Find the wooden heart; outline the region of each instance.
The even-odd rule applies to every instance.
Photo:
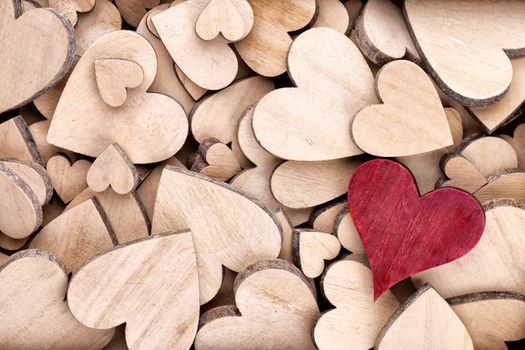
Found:
[[[418,0],[405,1],[404,10],[408,23],[423,59],[435,81],[446,94],[463,105],[474,107],[482,107],[487,106],[502,98],[508,90],[513,74],[509,57],[520,56],[525,48],[525,27],[522,20],[525,12],[525,3],[519,0],[510,0],[494,2],[487,1],[473,2],[468,0],[431,2]],[[489,35],[479,35],[480,31],[490,33]]]
[[[97,85],[102,98],[106,103],[112,107],[118,107],[124,104],[127,99],[127,88],[136,88],[142,84],[144,77],[144,73],[140,65],[132,61],[123,59],[99,59],[95,61],[95,73]]]
[[[71,163],[69,159],[65,155],[57,154],[48,159],[46,168],[55,190],[62,201],[66,204],[68,203],[80,193],[88,187],[86,177],[89,169],[92,163],[90,161],[81,159]]]
[[[235,42],[244,38],[252,29],[254,21],[254,16],[253,11],[249,3],[245,0],[211,0],[198,17],[196,24],[196,31],[198,36],[204,40],[212,40],[221,34],[223,38],[230,42]]]
[[[321,275],[324,270],[325,265],[324,260],[331,260],[336,258],[340,250],[340,244],[338,238],[332,235],[322,232],[317,232],[311,229],[297,229],[293,231],[293,236],[292,243],[294,251],[294,260],[296,264],[308,278],[315,278]]]
[[[353,140],[349,131],[354,114],[362,108],[377,102],[373,86],[373,75],[365,60],[353,42],[344,35],[328,28],[315,28],[307,31],[297,37],[291,46],[288,56],[288,72],[297,88],[283,88],[270,92],[260,100],[255,109],[253,119],[253,128],[257,139],[264,148],[276,156],[285,159],[303,161],[326,160],[336,159],[356,155],[362,153]]]
[[[400,60],[385,65],[378,74],[376,80],[376,89],[383,104],[370,106],[363,109],[355,116],[352,127],[352,134],[357,145],[364,151],[373,155],[385,157],[404,156],[428,152],[452,145],[453,141],[446,116],[438,95],[431,80],[421,68],[412,62]]]
[[[367,254],[374,277],[374,295],[376,299],[396,283],[414,274],[455,260],[472,250],[479,240],[483,232],[485,219],[483,210],[477,200],[467,193],[453,188],[443,188],[419,197],[418,189],[409,171],[399,163],[383,159],[367,161],[355,171],[350,181],[348,192],[348,202],[349,210]]]
[[[191,170],[222,181],[227,181],[233,177],[241,171],[241,167],[237,159],[230,148],[228,146],[216,139],[212,138],[206,140],[200,144],[198,151],[202,160],[192,165]]]
[[[443,172],[449,180],[444,179],[438,183],[438,187],[453,187],[461,189],[471,193],[475,192],[485,185],[487,184],[487,179],[469,160],[460,155],[452,154],[443,159]]]
[[[337,0],[325,0],[316,2],[318,7],[316,17],[312,27],[328,27],[336,30],[344,34],[348,34],[351,32],[353,25],[349,12],[343,3]]]
[[[62,263],[55,257],[44,251],[36,250],[24,250],[11,256],[0,265],[0,311],[3,316],[0,319],[0,337],[2,341],[2,347],[6,349],[77,349],[96,350],[105,347],[111,339],[114,333],[114,329],[97,330],[83,326],[72,315],[67,304],[64,300],[68,284],[68,275]]]
[[[236,306],[224,306],[213,309],[203,315],[200,322],[201,326],[195,340],[195,350],[218,349],[296,349],[312,350],[316,348],[311,338],[311,330],[319,316],[319,310],[315,299],[315,295],[306,279],[295,266],[283,260],[264,260],[248,267],[241,273],[237,277],[234,284]]]
[[[198,280],[195,254],[191,231],[164,233],[127,244],[118,246],[92,259],[84,265],[72,277],[68,291],[68,304],[75,318],[89,327],[103,329],[114,327],[125,322],[127,327],[125,333],[127,346],[131,349],[189,349],[196,333],[199,319]]]
[[[336,219],[338,215],[342,209],[347,208],[347,203],[346,198],[329,202],[315,209],[312,213],[309,221],[313,229],[319,231],[329,233],[335,233],[335,225]]]
[[[20,115],[16,117],[8,120],[0,124],[0,158],[12,158],[35,162],[41,165],[44,164],[39,151],[25,121]]]
[[[126,194],[135,189],[139,182],[139,178],[136,168],[122,148],[117,144],[112,144],[98,156],[89,169],[87,173],[87,183],[90,189],[96,192],[102,192],[111,186],[114,191],[120,194]]]
[[[76,25],[78,17],[77,16],[77,12],[89,12],[94,8],[96,0],[48,0],[49,7],[54,9],[58,12],[64,14],[74,27]]]
[[[321,286],[324,294],[330,303],[337,308],[324,312],[316,324],[313,334],[316,344],[320,350],[367,349],[372,348],[379,333],[384,324],[400,305],[392,293],[388,291],[374,303],[373,296],[373,284],[371,270],[360,262],[349,260],[341,260],[329,266],[321,279]]]
[[[50,201],[53,194],[53,188],[50,177],[48,175],[45,169],[38,164],[33,162],[26,161],[15,159],[8,159],[8,160],[0,158],[0,162],[19,176],[22,181],[33,191],[36,196],[38,201],[42,206]]]
[[[147,13],[147,9],[151,9],[160,4],[160,0],[116,0],[115,2],[117,6],[120,13],[126,22],[133,26],[133,27],[137,27],[140,21]]]
[[[85,52],[72,73],[58,104],[48,132],[47,139],[49,143],[88,156],[97,157],[111,144],[118,143],[133,163],[138,164],[157,162],[169,158],[182,147],[188,131],[188,121],[183,109],[175,100],[162,94],[146,93],[156,74],[157,62],[155,52],[149,43],[140,35],[130,31],[115,31],[101,37]],[[124,105],[114,108],[106,104],[99,94],[94,66],[95,61],[102,58],[106,59],[110,58],[127,59],[137,63],[143,68],[144,78],[140,86],[128,92],[128,97]]]
[[[199,174],[168,165],[163,171],[158,189],[152,223],[152,234],[187,228],[191,229],[198,263],[201,305],[212,299],[220,287],[222,272],[222,265],[236,272],[240,272],[247,266],[261,259],[277,257],[281,248],[281,232],[273,213],[256,201],[221,182],[217,182]]]
[[[408,299],[388,321],[379,335],[374,348],[378,350],[399,349],[474,349],[472,340],[464,325],[445,300],[431,287],[427,285],[421,288]]]
[[[3,64],[0,74],[3,92],[0,98],[0,113],[24,105],[36,98],[62,79],[71,66],[75,52],[75,37],[72,25],[55,11],[50,9],[34,9],[23,14],[21,0],[3,0],[0,5],[0,41],[2,45],[0,60]]]

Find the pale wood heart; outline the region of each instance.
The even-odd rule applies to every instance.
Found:
[[[126,194],[135,189],[138,184],[139,180],[138,174],[136,168],[127,155],[118,144],[112,144],[98,156],[89,169],[87,173],[87,183],[90,189],[96,192],[102,192],[111,187],[116,192],[120,194]]]
[[[471,162],[483,175],[487,177],[501,170],[518,167],[518,161],[516,152],[510,143],[500,137],[479,135],[473,135],[466,139],[457,147],[456,152],[460,154]]]
[[[296,264],[306,276],[310,278],[315,278],[321,275],[325,266],[324,260],[331,260],[337,257],[340,250],[340,244],[338,239],[333,235],[327,233],[315,231],[311,229],[297,229],[293,231],[293,237],[294,259]]]
[[[387,157],[394,157],[418,154],[435,150],[452,145],[453,141],[445,113],[436,90],[427,74],[417,65],[408,61],[399,60],[389,63],[381,69],[376,78],[376,91],[384,104],[370,106],[363,109],[355,116],[352,127],[353,138],[358,146],[367,153],[378,156]]]
[[[513,73],[509,57],[522,56],[525,48],[525,26],[522,20],[525,12],[525,3],[519,0],[491,1],[447,0],[438,2],[415,0],[409,0],[404,3],[405,16],[424,61],[437,84],[449,96],[463,105],[474,107],[484,107],[492,104],[504,96],[511,83]],[[481,31],[488,35],[480,35]]]
[[[49,202],[53,194],[53,188],[51,180],[46,171],[43,167],[36,163],[32,162],[15,159],[4,159],[0,158],[0,163],[1,163],[10,169],[23,180],[28,187],[34,192],[39,202],[42,206]]]
[[[16,117],[8,120],[0,124],[0,157],[5,158],[14,158],[22,160],[31,161],[35,162],[41,165],[44,164],[38,149],[25,121],[20,115]]]
[[[443,159],[443,172],[449,180],[444,179],[437,185],[440,187],[454,187],[459,188],[471,193],[475,192],[485,185],[487,184],[487,179],[472,163],[472,162],[460,155],[452,154]]]
[[[337,0],[325,0],[317,2],[317,16],[314,23],[311,27],[328,27],[338,31],[344,34],[348,34],[352,28],[352,22],[350,15],[345,6],[341,1]]]
[[[0,74],[3,91],[0,97],[0,113],[24,105],[36,98],[62,79],[71,66],[76,49],[74,31],[70,22],[53,10],[36,8],[23,14],[21,0],[3,0],[0,5],[0,40],[2,47],[0,54],[0,60],[3,64]]]
[[[6,259],[0,267],[0,311],[2,315],[0,319],[0,336],[3,348],[10,349],[78,349],[95,350],[103,348],[111,339],[114,333],[114,329],[97,330],[83,326],[72,315],[67,304],[64,300],[68,284],[68,275],[62,263],[55,257],[44,251],[36,250],[23,250]]]
[[[201,319],[201,325],[195,341],[196,350],[217,349],[297,349],[312,350],[316,348],[311,338],[311,330],[319,316],[319,310],[315,299],[315,295],[307,280],[295,266],[283,260],[264,260],[248,267],[237,276],[234,285],[236,306],[224,306],[213,309],[204,314]]]
[[[254,23],[254,16],[253,11],[249,3],[245,0],[211,0],[198,17],[196,24],[196,31],[198,36],[204,40],[212,40],[221,34],[223,38],[230,42],[234,42],[239,41],[248,35],[252,28]]]
[[[222,181],[227,181],[233,177],[241,171],[241,167],[231,149],[227,145],[214,138],[206,140],[199,145],[198,151],[202,159],[200,162],[193,164],[191,170]]]
[[[226,184],[189,171],[168,165],[163,171],[158,189],[152,223],[152,234],[187,228],[191,229],[195,246],[198,263],[201,305],[212,299],[221,285],[222,265],[236,272],[261,259],[277,257],[281,248],[281,231],[272,212],[256,201]]]
[[[319,231],[329,233],[335,233],[335,225],[336,219],[338,215],[342,209],[347,207],[346,199],[337,199],[327,203],[315,209],[312,213],[309,221],[313,229]]]
[[[14,239],[0,232],[0,247],[7,250],[11,251],[15,251],[21,249],[26,243],[29,239],[29,236],[25,238],[19,239]]]
[[[373,347],[376,338],[385,322],[395,311],[400,304],[389,290],[374,303],[373,296],[373,283],[371,270],[360,262],[349,260],[341,260],[329,266],[326,270],[321,280],[321,286],[324,294],[330,303],[337,307],[324,313],[317,322],[313,334],[316,344],[320,350],[351,349],[368,349]]]
[[[118,107],[123,105],[127,99],[127,88],[136,88],[142,84],[144,77],[144,73],[140,65],[132,61],[123,59],[99,59],[94,61],[95,67],[95,71],[97,86],[103,100],[112,107]]]
[[[77,16],[77,12],[89,12],[94,8],[96,0],[48,0],[49,7],[54,9],[58,12],[64,14],[74,27],[76,25],[78,17]]]
[[[363,244],[357,230],[349,213],[347,206],[346,206],[340,210],[335,220],[334,227],[334,233],[337,237],[343,247],[354,254],[366,254]]]
[[[120,13],[126,22],[133,26],[133,27],[137,27],[140,21],[147,13],[147,9],[151,9],[160,4],[160,0],[116,0],[115,2],[117,6]]]
[[[127,346],[131,349],[189,349],[197,331],[199,316],[198,278],[195,252],[190,231],[179,231],[150,237],[127,244],[118,246],[90,260],[72,277],[68,291],[68,303],[72,313],[78,320],[89,327],[103,329],[113,327],[126,322],[125,334]]]
[[[58,154],[49,158],[46,168],[55,190],[62,201],[66,204],[68,203],[80,193],[88,187],[86,177],[91,164],[91,162],[87,160],[81,159],[71,163],[68,157],[64,155]]]

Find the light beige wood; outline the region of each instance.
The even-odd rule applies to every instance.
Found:
[[[267,166],[276,165],[283,161],[281,160],[263,148],[256,139],[253,128],[252,128],[255,105],[248,107],[238,122],[237,141],[243,153],[249,161],[258,166]]]
[[[101,1],[97,0],[94,9],[89,12],[78,14],[78,21],[75,30],[77,41],[77,54],[82,56],[87,49],[99,38],[108,33],[113,31],[120,30],[122,26],[122,18],[116,6],[110,1]]]
[[[317,6],[315,0],[251,0],[250,2],[255,18],[253,27],[250,33],[241,41],[235,44],[235,48],[241,57],[253,71],[261,75],[271,77],[277,76],[285,72],[287,68],[287,56],[292,40],[288,33],[300,30],[309,24],[313,19],[315,15]],[[288,16],[283,16],[284,12]]]
[[[279,259],[285,260],[291,263],[294,263],[293,250],[292,240],[293,232],[293,226],[288,216],[285,211],[281,207],[275,211],[275,217],[281,228],[282,234],[282,239],[281,250],[278,256]]]
[[[525,203],[525,171],[518,169],[508,169],[508,170],[497,173],[487,178],[488,183],[472,194],[482,203],[495,199],[506,198],[510,198],[522,203]]]
[[[353,137],[357,145],[365,152],[376,156],[391,157],[406,156],[428,152],[452,145],[453,141],[446,115],[431,80],[422,68],[409,61],[399,60],[387,64],[378,73],[376,80],[376,89],[383,104],[369,106],[363,109],[355,116],[352,128]]]
[[[412,278],[417,287],[429,282],[443,297],[451,297],[466,294],[490,291],[513,291],[525,294],[525,271],[520,257],[525,245],[525,237],[523,230],[525,223],[525,209],[518,202],[508,199],[502,199],[493,201],[484,204],[486,223],[484,233],[475,248],[462,258],[448,264],[428,270],[416,275]]]
[[[361,164],[361,160],[350,158],[346,158],[336,160],[313,162],[304,162],[288,161],[280,165],[275,169],[271,178],[271,186],[272,192],[277,200],[284,205],[291,208],[306,208],[325,203],[344,194],[348,189],[348,183],[351,176],[357,167]]]
[[[309,229],[295,229],[293,232],[293,239],[294,259],[296,264],[307,278],[315,278],[319,276],[323,273],[325,266],[324,260],[331,260],[336,258],[339,253],[341,247],[338,239],[333,235],[328,233],[320,232]]]
[[[116,0],[115,2],[117,6],[120,13],[126,22],[133,26],[133,27],[137,27],[140,21],[147,13],[147,9],[151,9],[160,4],[160,0]]]
[[[62,263],[55,257],[44,251],[36,250],[25,250],[11,256],[0,265],[0,282],[2,286],[0,293],[0,311],[3,316],[0,320],[0,338],[5,349],[25,349],[29,350],[54,349],[76,349],[97,350],[105,346],[112,338],[114,330],[95,330],[84,326],[74,318],[64,300],[68,285],[68,275]]]
[[[53,188],[50,177],[44,168],[37,163],[15,159],[0,159],[0,163],[13,171],[33,191],[41,205],[43,205],[50,201],[53,194]]]
[[[0,42],[2,42],[2,49],[0,53],[0,60],[3,64],[0,76],[3,92],[0,98],[0,113],[13,109],[28,103],[61,80],[71,66],[75,52],[75,39],[72,24],[53,10],[36,8],[23,14],[21,0],[10,0],[1,2],[0,9]]]
[[[28,241],[29,237],[24,238],[20,239],[14,239],[0,232],[0,247],[6,250],[10,250],[13,251],[21,249],[26,243]]]
[[[195,252],[192,242],[192,234],[188,231],[181,231],[154,236],[116,247],[90,260],[72,277],[68,292],[68,304],[74,316],[87,326],[101,329],[113,327],[126,322],[126,343],[130,349],[189,349],[193,341],[197,329],[199,316],[198,279]]]
[[[83,159],[78,160],[72,163],[66,155],[58,154],[49,158],[46,168],[54,188],[61,200],[67,204],[88,187],[86,178],[88,171],[91,166],[91,162]]]
[[[470,334],[476,350],[508,350],[505,341],[518,341],[525,337],[525,298],[521,295],[515,293],[503,292],[487,292],[456,297],[447,300],[454,311],[462,321]]]
[[[517,155],[510,143],[499,137],[489,136],[474,137],[470,139],[465,140],[463,144],[458,147],[458,150],[461,155],[467,159],[486,177],[499,171],[511,168],[516,168],[518,165]]]
[[[179,80],[186,90],[194,100],[198,100],[208,92],[208,90],[201,87],[197,85],[187,77],[185,73],[175,64],[174,65],[175,72]]]
[[[169,8],[172,5],[168,2],[169,3],[162,3],[158,6],[157,6],[152,9],[141,19],[141,24],[144,20],[146,25],[146,26],[151,34],[153,34],[156,38],[160,38],[160,37],[153,23],[152,18],[154,16]],[[140,22],[138,27],[137,25],[137,30],[140,25]],[[182,0],[182,2],[184,1],[186,0]],[[172,2],[173,3],[176,1]]]
[[[240,120],[248,107],[257,102],[265,95],[274,89],[274,84],[271,80],[258,76],[240,80],[229,87],[199,102],[191,114],[191,128],[193,135],[197,141],[201,143],[206,139],[214,137],[224,143],[228,143],[232,141],[234,133],[236,133]]]
[[[236,55],[223,38],[218,38],[209,41],[203,40],[196,34],[195,27],[198,17],[210,0],[189,0],[168,9],[153,17],[152,21],[164,44],[177,64],[189,79],[202,88],[213,90],[221,89],[229,85],[237,75],[238,63]]]
[[[60,215],[65,209],[65,205],[62,201],[58,196],[59,195],[54,195],[51,199],[51,201],[43,206],[42,211],[43,209],[43,215],[42,226],[46,225]]]
[[[512,68],[509,57],[522,55],[525,47],[525,33],[519,28],[523,28],[522,15],[525,10],[525,3],[518,0],[493,1],[478,1],[474,2],[467,0],[430,2],[418,0],[405,1],[404,8],[409,27],[433,78],[447,95],[464,105],[474,107],[481,107],[489,105],[502,98],[511,84]],[[486,32],[486,35],[480,36],[479,32]]]
[[[363,244],[351,217],[348,209],[345,204],[345,207],[340,210],[335,220],[334,227],[334,233],[337,237],[341,243],[342,247],[346,249],[354,254],[366,254]]]
[[[176,101],[165,95],[153,93],[146,93],[154,78],[157,70],[157,61],[155,52],[146,39],[132,31],[115,31],[100,38],[84,53],[68,81],[55,112],[47,137],[48,143],[95,158],[111,144],[118,143],[126,153],[133,163],[139,164],[150,163],[164,160],[175,154],[182,146],[187,135],[188,123],[184,110]],[[95,61],[102,58],[115,58],[132,60],[142,67],[144,74],[144,80],[140,86],[128,92],[128,98],[125,104],[117,108],[110,107],[101,99],[97,86],[93,66]]]
[[[90,189],[96,192],[102,192],[110,187],[119,194],[126,194],[132,191],[138,186],[139,180],[138,173],[136,168],[122,148],[117,144],[112,144],[103,151],[92,164],[87,173],[86,181]]]
[[[372,274],[369,268],[359,262],[350,260],[342,260],[330,265],[326,270],[321,280],[321,287],[326,298],[335,308],[324,313],[318,321],[313,332],[315,343],[320,350],[353,349],[369,349],[373,347],[376,338],[385,322],[395,311],[399,305],[393,294],[388,291],[374,303],[373,298],[373,287]]]
[[[69,20],[74,27],[77,22],[77,12],[89,12],[94,8],[95,4],[95,0],[49,0],[48,4],[50,8],[52,8],[58,12],[63,14]]]
[[[191,229],[198,259],[200,302],[204,304],[216,295],[221,283],[222,265],[236,272],[240,271],[250,264],[262,259],[277,257],[281,248],[281,232],[274,216],[268,209],[228,185],[189,171],[168,165],[163,171],[158,189],[152,223],[152,234],[185,228]]]
[[[340,200],[336,200],[319,207],[313,211],[310,220],[311,225],[314,230],[329,233],[334,233],[335,224],[337,217],[339,213],[342,209],[347,207],[347,202],[346,198]]]
[[[117,241],[108,222],[105,214],[96,199],[90,199],[69,210],[67,210],[45,226],[35,237],[30,244],[30,248],[44,250],[56,256],[63,262],[65,267],[68,272],[75,272],[86,261],[95,255],[104,251],[112,247]]]
[[[421,288],[408,299],[388,321],[378,337],[374,348],[378,350],[397,349],[460,349],[468,350],[474,348],[472,340],[464,325],[445,300],[431,287],[427,285]]]
[[[485,185],[487,184],[487,179],[469,160],[459,155],[453,155],[452,157],[448,157],[444,163],[443,169],[445,174],[449,180],[446,180],[440,183],[440,187],[454,187],[462,189],[471,193],[475,192]]]
[[[67,155],[71,159],[76,159],[77,155],[74,153],[52,145],[47,142],[47,136],[50,124],[50,120],[45,120],[38,122],[34,123],[29,126],[29,131],[32,138],[34,142],[34,147],[41,156],[42,162],[43,164],[47,165],[48,160],[54,155],[58,153],[62,153]]]
[[[336,159],[363,153],[355,144],[349,131],[354,114],[363,107],[377,102],[373,86],[373,76],[364,58],[355,45],[344,35],[328,28],[313,28],[298,36],[291,45],[288,57],[288,72],[297,88],[282,88],[269,93],[260,100],[256,107],[253,118],[253,128],[257,139],[266,150],[280,158],[307,161]]]
[[[230,179],[240,172],[241,168],[235,156],[229,147],[215,138],[211,138],[206,140],[199,145],[199,152],[202,160],[192,166],[191,170],[221,181],[226,181]]]
[[[515,151],[517,155],[518,161],[518,167],[524,169],[525,169],[525,124],[520,124],[515,128],[513,133],[513,137],[506,135],[501,135],[501,137],[511,144]]]
[[[229,42],[236,42],[243,39],[252,29],[254,21],[254,15],[251,7],[247,0],[210,0],[199,16],[196,22],[196,32],[199,37],[204,40],[214,40],[219,34]]]
[[[336,30],[340,32],[345,34],[351,31],[351,21],[350,16],[343,3],[338,0],[319,0],[317,5],[318,5],[317,17],[312,27],[328,27]]]
[[[212,349],[216,350],[237,349],[297,349],[312,350],[316,348],[311,337],[311,330],[320,314],[314,294],[307,280],[295,266],[283,260],[264,260],[250,266],[238,275],[234,285],[236,306],[231,305],[212,309],[203,315],[200,322],[201,326],[195,340],[195,350],[201,350]]]
[[[22,117],[18,116],[8,120],[0,124],[0,158],[14,158],[22,160],[31,161],[41,164],[43,164],[43,162],[34,140],[30,133],[27,125]]]
[[[140,65],[132,61],[123,59],[98,59],[94,61],[97,86],[103,100],[112,107],[118,107],[123,105],[127,99],[127,89],[136,88],[140,86],[144,79],[144,73]]]

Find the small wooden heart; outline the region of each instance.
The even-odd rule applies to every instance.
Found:
[[[118,107],[123,105],[127,99],[127,89],[139,87],[142,83],[144,79],[144,73],[141,66],[135,62],[125,59],[99,59],[94,61],[95,67],[95,72],[98,89],[104,102],[113,107]]]
[[[88,187],[86,178],[88,171],[92,164],[90,161],[82,159],[78,160],[73,163],[64,155],[58,154],[49,158],[46,168],[55,190],[62,201],[66,204],[68,203],[80,193]]]
[[[237,159],[229,147],[215,138],[211,138],[206,140],[199,145],[199,153],[202,160],[196,163],[192,166],[191,170],[222,181],[226,181],[233,177],[241,171],[241,167]]]
[[[73,26],[75,26],[77,22],[77,12],[87,12],[92,10],[95,5],[96,0],[49,0],[48,4],[50,8],[52,8],[66,16]]]
[[[333,235],[323,232],[319,232],[309,229],[297,229],[293,231],[292,241],[294,256],[294,260],[296,264],[307,277],[311,278],[315,278],[321,275],[324,270],[324,260],[331,260],[337,257],[340,250],[340,244],[338,239]]]
[[[199,37],[204,40],[212,40],[221,34],[223,38],[230,42],[235,42],[244,38],[251,31],[254,21],[254,16],[253,11],[249,3],[245,0],[211,0],[206,6],[198,18],[196,24],[196,31]]]

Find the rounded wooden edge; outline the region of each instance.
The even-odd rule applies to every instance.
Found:
[[[311,213],[308,222],[309,220],[310,225],[313,226],[315,222],[316,219],[326,211],[336,206],[347,202],[347,194],[345,194],[341,196],[323,204],[315,207],[313,211]]]
[[[133,175],[133,178],[134,182],[132,190],[134,190],[138,187],[139,183],[139,176],[136,168],[134,164],[128,156],[127,154],[118,143],[114,143],[109,147],[113,147],[120,155],[127,164],[131,171]],[[129,61],[132,62],[134,61]]]
[[[482,204],[484,211],[489,211],[495,208],[500,207],[506,206],[518,208],[524,210],[525,210],[525,203],[523,203],[511,198],[500,198],[496,199],[490,200]]]
[[[9,163],[10,162],[15,163],[22,164],[33,169],[43,180],[46,191],[46,195],[44,204],[50,201],[53,194],[54,189],[50,178],[46,170],[38,163],[14,158],[0,158],[0,162],[1,161]]]
[[[95,208],[99,214],[103,222],[103,223],[107,230],[113,245],[118,245],[119,243],[116,235],[104,210],[96,197],[91,198],[86,201],[92,201],[92,204],[93,202]]]
[[[334,227],[333,231],[335,236],[339,239],[339,227],[343,219],[348,215],[350,215],[348,207],[343,207],[339,212],[336,217],[334,223]]]
[[[495,181],[501,177],[505,175],[513,174],[518,173],[524,173],[525,175],[525,170],[520,168],[510,168],[506,169],[500,170],[488,176],[487,179],[488,184]]]
[[[488,300],[497,300],[508,299],[520,301],[525,302],[525,296],[521,294],[514,292],[510,292],[505,291],[501,292],[484,292],[468,294],[449,298],[445,300],[452,306],[470,303]]]
[[[211,309],[201,315],[198,328],[199,330],[207,324],[217,319],[224,317],[238,317],[242,316],[238,308],[234,305],[222,305],[224,306],[219,306]]]
[[[13,10],[14,18],[16,19],[22,15],[23,13],[23,9],[22,0],[12,0],[11,2],[13,6]]]
[[[368,266],[361,261],[351,259],[351,257],[355,254],[347,254],[338,260],[330,263],[329,265],[325,267],[325,269],[321,275],[319,281],[320,292],[324,299],[328,301],[332,306],[336,307],[333,303],[332,305],[325,292],[324,281],[329,270],[335,266],[337,264],[343,262],[352,261],[356,263],[358,263],[364,266],[370,270],[370,266]],[[326,310],[329,311],[331,310]]]
[[[44,162],[39,151],[35,141],[25,121],[22,116],[19,115],[15,117],[14,116],[13,120],[19,131],[34,161],[39,164],[43,166]]]
[[[200,155],[202,159],[205,163],[209,164],[206,159],[207,154],[210,149],[217,144],[222,144],[228,147],[224,144],[218,139],[214,137],[210,138],[206,139],[199,144],[198,151],[197,151]]]
[[[364,6],[363,10],[356,20],[355,27],[355,37],[359,47],[365,56],[371,61],[375,64],[382,66],[389,62],[394,60],[401,59],[408,53],[405,47],[405,55],[402,57],[393,57],[383,53],[378,48],[374,46],[366,33],[364,26],[364,17],[366,13],[367,6]]]
[[[60,259],[54,255],[43,250],[37,249],[26,249],[28,250],[23,250],[13,254],[5,260],[0,265],[0,273],[10,264],[17,260],[24,258],[31,257],[37,257],[41,258],[46,259],[57,265],[63,272],[65,277],[69,274],[68,273],[64,265]]]
[[[148,233],[152,232],[151,231],[151,220],[148,215],[144,204],[139,194],[136,190],[134,190],[130,192],[137,205],[138,208],[142,215],[144,222],[145,222]]]

